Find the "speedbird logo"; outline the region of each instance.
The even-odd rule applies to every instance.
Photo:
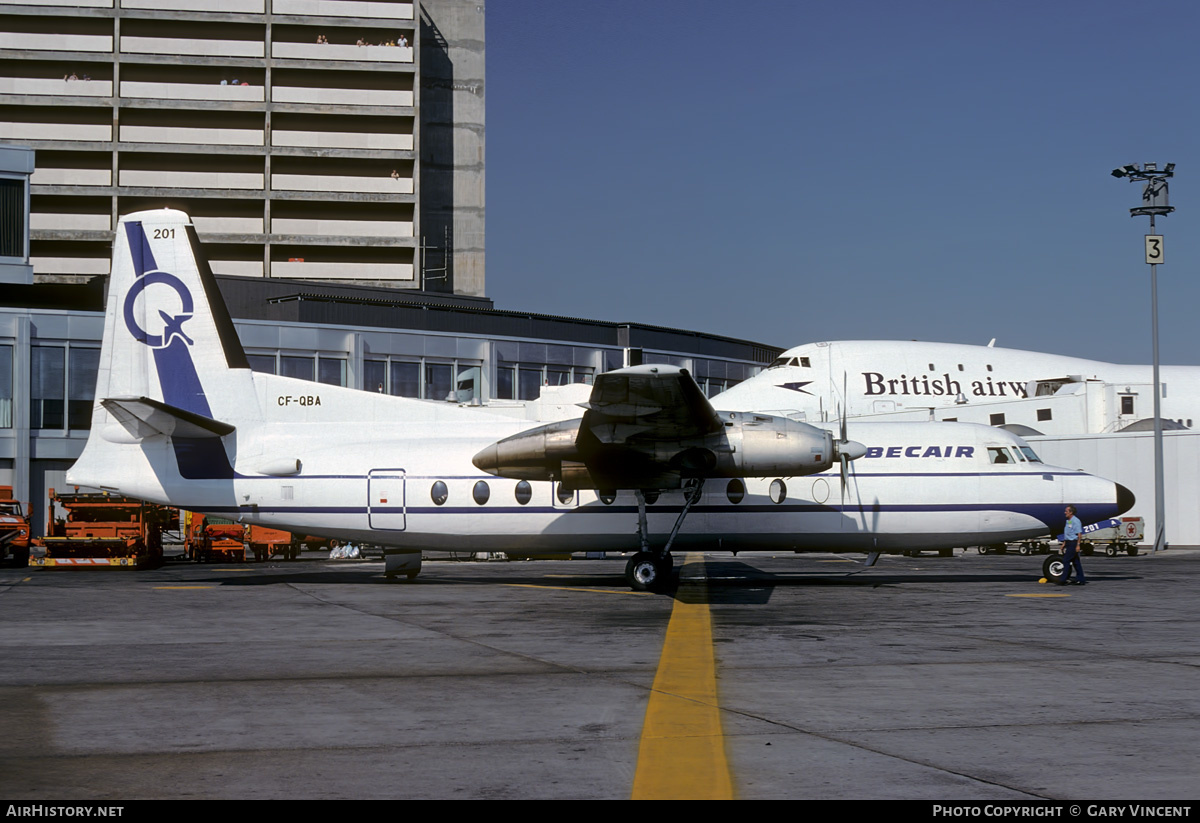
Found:
[[[194,316],[194,306],[192,296],[184,284],[172,274],[159,270],[151,270],[138,278],[128,292],[124,305],[124,320],[128,330],[135,339],[154,349],[165,349],[177,338],[190,346],[195,342],[182,330],[182,324]],[[162,322],[161,333],[153,334],[138,323],[136,308],[137,301],[149,287],[159,283],[174,291],[178,299],[178,311],[173,314],[159,307],[157,313]],[[154,289],[150,294],[154,295],[154,303],[165,305],[163,289]],[[143,314],[147,315],[151,312],[144,309]]]

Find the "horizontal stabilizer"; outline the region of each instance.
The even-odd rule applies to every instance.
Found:
[[[235,426],[146,397],[106,398],[99,402],[131,433],[140,438],[159,434],[171,437],[199,439],[222,437],[235,431]]]

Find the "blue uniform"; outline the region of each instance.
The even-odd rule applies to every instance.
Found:
[[[1066,522],[1064,534],[1064,550],[1063,554],[1065,570],[1060,584],[1064,585],[1069,582],[1072,569],[1076,572],[1079,583],[1083,585],[1086,581],[1081,562],[1078,549],[1079,539],[1082,533],[1082,525],[1077,516],[1072,515]]]

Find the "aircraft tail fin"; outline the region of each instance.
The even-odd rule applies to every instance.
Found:
[[[183,477],[232,477],[224,443],[240,423],[259,419],[260,413],[251,370],[211,271],[203,257],[189,216],[181,211],[163,209],[124,215],[116,231],[91,431],[83,453],[67,475],[70,482],[96,487],[136,489],[137,478],[165,470]],[[156,457],[169,440],[174,457],[172,469]]]
[[[142,398],[204,418],[219,419],[233,410],[219,398],[230,393],[228,370],[248,368],[247,360],[208,264],[201,255],[194,227],[184,212],[165,209],[133,213],[122,218],[116,232],[101,361],[97,384],[97,399]],[[98,416],[114,410],[99,402],[94,413]]]

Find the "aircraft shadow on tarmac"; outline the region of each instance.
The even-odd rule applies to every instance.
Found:
[[[889,571],[863,568],[779,573],[761,569],[741,560],[706,560],[705,579],[681,579],[677,567],[667,589],[658,595],[688,603],[733,604],[751,605],[768,603],[776,588],[845,587],[859,589],[921,584],[947,585],[1024,584],[1036,583],[1040,576],[1040,569],[948,572]],[[290,568],[264,569],[264,574],[247,575],[240,568],[234,573],[222,574],[218,569],[204,579],[191,581],[228,586],[259,586],[281,584],[333,585],[395,585],[399,589],[409,586],[477,585],[482,586],[514,585],[563,589],[626,589],[625,579],[618,566],[610,573],[557,574],[551,577],[507,572],[493,564],[482,567],[471,564],[440,565],[428,568],[414,581],[390,580],[376,570],[352,567],[308,571]],[[1140,575],[1095,575],[1090,578],[1108,583],[1140,579]]]

